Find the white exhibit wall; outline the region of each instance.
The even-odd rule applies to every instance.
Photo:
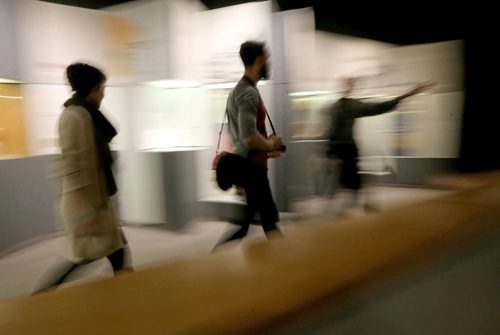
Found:
[[[88,61],[99,66],[104,63],[104,41],[103,37],[104,27],[102,17],[99,11],[30,0],[21,0],[16,2],[17,8],[16,12],[19,43],[19,65],[22,82],[41,84],[65,84],[64,69],[71,63],[77,61]]]
[[[130,119],[130,113],[129,108],[131,100],[130,95],[131,87],[110,86],[105,88],[105,96],[100,109],[105,116],[106,116],[116,129],[118,133],[111,143],[112,150],[125,150],[130,149],[132,145],[131,140],[133,137],[133,128]]]
[[[125,36],[121,35],[123,42],[122,48],[128,57],[131,76],[125,81],[135,83],[150,80],[156,80],[167,79],[169,76],[169,55],[170,47],[167,43],[166,35],[169,24],[167,20],[167,1],[163,0],[149,0],[147,1],[134,1],[111,7],[105,8],[107,15],[113,15],[122,19],[127,25],[127,32]]]
[[[198,0],[148,0],[131,2],[105,8],[105,12],[110,14],[115,27],[123,31],[114,33],[115,43],[117,39],[121,41],[121,52],[131,76],[127,78],[128,82],[138,83],[147,81],[186,80],[194,81],[200,79],[201,57],[205,51],[202,46],[203,40],[200,36],[200,32],[206,28],[201,21],[197,19],[198,13],[206,9]]]
[[[283,60],[286,64],[286,68],[291,91],[300,90],[309,90],[309,82],[313,81],[317,74],[318,69],[316,58],[316,38],[314,13],[312,8],[304,8],[306,9],[293,10],[282,13],[283,22],[284,52],[285,56]]]
[[[383,51],[381,59],[382,71],[377,75],[367,80],[362,93],[388,97],[392,97],[403,93],[417,83],[432,80],[438,85],[430,91],[405,100],[398,107],[397,111],[386,115],[360,119],[356,126],[356,132],[359,137],[362,149],[367,154],[373,155],[377,152],[382,152],[390,156],[403,156],[425,158],[455,158],[459,157],[464,95],[463,90],[463,78],[462,41],[449,41],[445,42],[391,48]],[[376,142],[381,143],[382,150],[373,148]],[[372,141],[376,136],[381,141]]]
[[[201,25],[200,36],[198,49],[202,55],[201,64],[201,77],[204,83],[213,83],[236,82],[241,78],[243,70],[242,64],[238,54],[241,43],[247,40],[265,41],[272,53],[271,26],[272,10],[270,1],[257,2],[249,3],[202,12],[197,13],[196,21]]]
[[[166,14],[166,20],[169,24],[166,33],[166,38],[169,49],[168,59],[170,65],[169,78],[179,80],[202,81],[202,60],[206,52],[203,45],[207,42],[201,37],[201,33],[207,28],[198,19],[200,13],[207,12],[204,6],[199,0],[168,0],[168,10]]]
[[[119,151],[116,169],[116,177],[119,189],[118,194],[118,208],[120,219],[129,224],[163,224],[167,222],[167,216],[164,184],[164,175],[162,158],[159,154],[140,152],[132,150]]]
[[[63,104],[70,96],[70,89],[68,85],[44,84],[23,84],[24,105],[24,109],[26,120],[26,126],[28,135],[28,146],[31,153],[36,155],[45,154],[51,154],[59,152],[57,140],[58,134],[57,126],[59,117],[63,109]]]
[[[406,85],[409,83],[417,82],[431,79],[437,82],[438,86],[432,91],[436,93],[463,91],[464,68],[463,55],[463,41],[448,41],[444,42],[405,46],[389,49],[383,54],[383,58],[387,67],[387,72],[391,74],[391,83],[396,84]]]
[[[348,76],[355,77],[375,77],[382,74],[384,66],[384,61],[383,56],[386,51],[395,47],[391,44],[360,38],[322,32],[317,31],[315,35],[316,41],[316,63],[318,68],[316,81],[324,83],[323,89],[339,92],[343,89],[341,78]],[[372,86],[383,86],[385,83],[373,83]]]
[[[2,79],[19,80],[18,62],[19,52],[17,44],[18,42],[18,35],[15,23],[16,17],[16,13],[15,2],[12,0],[0,0],[0,44],[2,47],[1,56],[2,54],[2,60],[0,63],[0,83]]]
[[[215,117],[212,100],[208,90],[201,87],[193,88],[164,89],[147,85],[142,85],[133,88],[130,107],[132,111],[134,138],[134,146],[137,150],[168,149],[183,147],[213,146],[213,141],[211,137],[212,123]]]

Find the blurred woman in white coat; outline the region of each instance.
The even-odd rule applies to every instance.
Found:
[[[64,110],[60,117],[58,126],[61,157],[63,192],[61,200],[61,213],[68,236],[69,251],[64,261],[46,273],[38,282],[34,292],[40,292],[59,285],[80,265],[105,257],[109,260],[115,273],[125,268],[126,248],[127,241],[118,223],[110,197],[118,191],[112,171],[113,157],[108,144],[117,133],[115,129],[99,109],[104,96],[106,77],[102,71],[90,65],[82,63],[73,63],[66,68],[66,75],[74,95],[64,103]]]

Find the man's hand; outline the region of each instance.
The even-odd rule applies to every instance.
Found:
[[[267,154],[269,158],[275,158],[280,156],[281,154],[281,152],[279,151],[271,151],[273,152],[268,152],[268,154]]]
[[[272,150],[270,150],[270,154],[272,152],[279,151],[279,150],[283,145],[283,141],[281,137],[276,135],[271,135],[270,137],[269,135],[269,140],[272,144]],[[270,155],[269,157],[271,157]]]
[[[403,96],[403,97],[407,97],[415,95],[430,89],[437,85],[437,83],[433,81],[429,81],[422,83],[418,84],[406,93]]]

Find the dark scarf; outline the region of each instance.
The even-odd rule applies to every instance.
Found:
[[[64,103],[64,108],[73,105],[84,107],[90,114],[93,122],[95,137],[97,152],[102,168],[105,177],[108,194],[110,196],[116,193],[117,189],[116,183],[112,171],[112,165],[114,160],[110,149],[109,144],[112,139],[117,133],[114,127],[106,118],[99,109],[92,105],[83,97],[76,92],[73,96]]]

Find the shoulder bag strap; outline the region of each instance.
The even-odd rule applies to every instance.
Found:
[[[227,113],[227,106],[225,112],[223,119],[220,130],[219,135],[218,142],[216,150],[216,155],[220,154],[219,153],[220,144],[221,140],[221,137]]]

